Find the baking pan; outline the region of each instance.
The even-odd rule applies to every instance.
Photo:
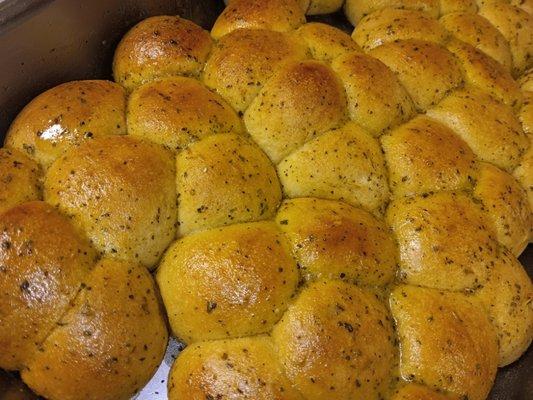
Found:
[[[137,22],[149,16],[165,14],[177,14],[209,29],[224,6],[222,0],[54,0],[0,0],[0,137],[2,141],[11,121],[26,103],[39,93],[60,83],[77,79],[111,79],[111,62],[114,49],[123,34]],[[531,347],[519,361],[498,371],[496,383],[489,398],[493,400],[529,400],[533,398],[533,352]],[[166,381],[170,365],[183,346],[171,340],[163,363],[148,385],[136,396],[135,400],[166,400]],[[15,376],[0,371],[0,399],[32,399]],[[352,28],[341,13],[308,19],[330,23],[350,32]],[[533,244],[519,257],[529,274],[533,277]],[[14,392],[20,393],[20,397],[15,397]]]

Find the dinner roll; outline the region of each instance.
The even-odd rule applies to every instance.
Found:
[[[475,400],[484,400],[488,395],[496,374],[498,359],[497,337],[491,324],[479,303],[472,301],[462,294],[412,286],[400,285],[391,292],[390,307],[395,320],[401,348],[400,371],[401,376],[410,381],[422,382],[433,388],[446,390],[464,398]]]
[[[232,134],[221,134],[208,137],[192,145],[177,156],[177,183],[179,203],[178,216],[179,220],[178,235],[186,235],[196,231],[235,223],[262,220],[272,218],[281,200],[281,190],[274,166],[254,142],[245,137]]]
[[[22,374],[22,378],[34,391],[50,400],[126,400],[143,387],[156,370],[163,358],[168,338],[164,317],[159,304],[153,279],[146,269],[137,264],[111,259],[102,259],[86,279],[70,310],[63,315]]]
[[[301,60],[307,57],[307,50],[305,46],[292,36],[274,31],[249,29],[239,29],[227,35],[217,42],[206,64],[202,78],[205,84],[218,93],[237,111],[244,112],[266,81],[271,77],[275,70],[288,61],[294,61]]]
[[[361,52],[361,50],[348,34],[337,28],[327,24],[315,22],[311,22],[303,25],[294,32],[295,37],[304,43],[308,48],[313,58],[320,61],[330,62],[337,57],[350,52]]]
[[[518,180],[527,193],[530,210],[533,212],[533,145],[530,144],[529,148],[518,166],[513,172],[514,177]]]
[[[44,189],[44,198],[70,217],[74,223],[84,231],[98,251],[132,262],[139,262],[148,267],[154,266],[167,246],[175,237],[177,213],[176,208],[175,169],[173,156],[161,146],[148,142],[141,141],[129,136],[107,136],[87,142],[67,152],[51,166],[45,178]]]
[[[507,69],[511,69],[512,65],[511,53],[509,44],[502,34],[486,19],[478,14],[461,12],[448,14],[439,19],[441,24],[458,39],[471,45],[482,51],[500,63]]]
[[[277,224],[288,238],[302,274],[306,280],[317,279],[339,279],[363,285],[386,285],[394,279],[397,265],[397,248],[385,224],[367,212],[340,202],[311,198],[300,198],[284,201],[276,217]]]
[[[498,29],[509,43],[513,62],[513,72],[515,76],[522,74],[525,70],[533,65],[533,16],[520,9],[503,1],[499,1],[484,5],[479,9],[479,14],[487,19],[493,25]]]
[[[474,289],[486,281],[490,267],[497,255],[498,245],[495,233],[492,228],[492,221],[482,208],[465,194],[446,192],[440,192],[435,194],[394,200],[387,209],[387,221],[394,232],[398,241],[400,253],[400,274],[401,280],[410,284],[436,288],[453,290]]]
[[[389,191],[387,181],[387,173],[382,151],[377,140],[364,130],[354,123],[348,123],[342,127],[328,132],[307,143],[281,161],[277,167],[284,193],[290,198],[299,197],[317,197],[335,200],[341,200],[354,206],[358,206],[374,213],[382,213],[389,196]]]
[[[367,51],[386,43],[402,39],[418,39],[443,44],[447,39],[449,34],[444,28],[436,19],[424,12],[406,9],[385,8],[372,13],[363,18],[357,25],[352,35],[353,38],[357,44]]]
[[[524,130],[529,136],[533,135],[533,91],[524,91],[524,101],[520,109],[518,116]]]
[[[392,395],[391,400],[460,400],[459,396],[448,394],[443,393],[445,392],[433,390],[425,386],[419,384],[413,383],[408,383],[400,388]]]
[[[476,157],[468,145],[449,128],[436,121],[424,116],[418,116],[407,123],[397,128],[390,133],[381,137],[381,141],[389,171],[389,181],[393,194],[399,197],[445,190],[470,189],[476,173]]]
[[[281,317],[295,291],[299,278],[295,262],[291,257],[289,248],[274,222],[256,222],[215,229],[189,236],[177,241],[165,254],[157,274],[157,279],[168,314],[171,327],[176,336],[188,343],[205,340],[244,336],[267,332]]]
[[[518,165],[523,154],[529,145],[527,137],[523,131],[520,122],[513,112],[512,108],[497,101],[493,97],[479,89],[472,87],[468,87],[454,92],[443,100],[437,105],[427,111],[427,115],[445,124],[457,133],[470,147],[480,159],[493,163],[501,168],[511,171]]]
[[[306,22],[304,10],[301,7],[298,0],[232,0],[216,20],[211,31],[212,38],[219,39],[225,35],[230,33],[235,30],[244,28],[257,29],[264,29],[279,32],[287,32],[295,29]],[[329,0],[312,0],[312,2],[326,2]]]
[[[249,106],[243,118],[247,130],[256,143],[260,146],[275,164],[305,143],[317,136],[342,124],[346,116],[346,101],[344,89],[341,81],[330,67],[320,62],[310,60],[290,63],[279,69],[265,85]]]
[[[406,88],[418,110],[422,111],[436,104],[453,89],[463,84],[463,72],[457,59],[447,50],[439,45],[421,40],[410,39],[412,40],[400,40],[382,45],[370,51],[370,55],[380,60],[396,73],[401,84]]]
[[[384,64],[378,60],[365,54],[350,53],[335,59],[332,63],[332,67],[342,80],[347,94],[349,115],[351,119],[375,136],[379,136],[384,129],[395,126],[409,119],[415,112],[413,102],[392,71]]]
[[[178,75],[193,76],[199,75],[212,48],[212,40],[209,33],[191,21],[175,16],[155,16],[143,20],[133,27],[122,39],[116,49],[113,62],[113,73],[115,81],[121,84],[130,92],[137,87],[143,84],[159,78]]]
[[[533,219],[526,192],[524,188],[508,173],[488,163],[482,163],[474,192],[474,196],[481,201],[496,231],[498,241],[510,249],[513,254],[517,256],[524,250],[528,243],[533,224]]]
[[[197,343],[186,348],[179,356],[171,369],[168,384],[169,400],[191,400],[220,399],[287,400],[303,400],[302,396],[294,389],[286,377],[280,364],[276,357],[276,350],[269,336],[252,337]]]
[[[502,252],[495,265],[491,270],[488,280],[474,295],[485,307],[498,335],[499,341],[499,366],[504,366],[517,360],[527,349],[533,339],[533,286],[527,273],[517,259],[513,256],[509,250],[502,248]]]
[[[478,9],[477,2],[476,0],[440,0],[440,15],[445,15],[454,12],[463,12],[476,13]]]
[[[519,109],[521,105],[523,96],[521,92],[518,84],[513,78],[510,72],[501,64],[481,51],[466,43],[455,39],[450,41],[447,45],[447,49],[453,53],[459,61],[465,73],[465,81],[469,84],[477,87],[487,92],[501,102],[511,107],[515,110]]]
[[[344,9],[347,19],[356,27],[362,18],[368,15],[385,8],[400,9],[423,11],[433,18],[437,18],[439,14],[439,0],[346,0]]]
[[[33,201],[16,206],[0,215],[0,230],[2,234],[0,240],[0,349],[0,367],[7,370],[21,369],[26,367],[43,341],[69,307],[69,303],[74,299],[83,280],[95,262],[95,253],[84,238],[70,225],[68,220],[57,212],[52,206],[40,201]]]
[[[14,206],[28,201],[41,199],[41,177],[42,171],[37,163],[23,153],[15,149],[4,148],[0,148],[0,213],[1,213]]]
[[[386,307],[376,297],[374,293],[340,281],[319,281],[304,289],[273,330],[272,335],[278,349],[278,355],[289,378],[297,389],[309,400],[378,399],[384,396],[391,380],[391,375],[396,359],[392,323]]]
[[[38,96],[28,103],[13,122],[6,135],[5,146],[20,150],[46,168],[67,149],[74,145],[78,145],[89,139],[106,135],[126,134],[126,123],[125,114],[126,100],[124,91],[119,85],[107,81],[89,80],[87,81],[74,81],[62,84],[46,91]]]
[[[130,135],[148,139],[165,146],[173,150],[180,151],[192,143],[210,135],[220,133],[243,133],[242,124],[236,112],[217,94],[212,92],[195,79],[184,77],[171,77],[143,85],[130,95],[128,105],[128,131]]]

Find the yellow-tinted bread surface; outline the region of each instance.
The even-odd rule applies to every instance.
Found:
[[[181,339],[188,343],[205,340],[244,336],[267,332],[271,329],[272,325],[280,319],[294,293],[299,278],[296,264],[282,235],[273,222],[256,222],[215,229],[188,236],[178,241],[167,251],[158,271],[157,278],[173,332]]]
[[[461,397],[476,400],[484,400],[488,395],[496,374],[498,359],[498,350],[496,333],[482,307],[478,302],[474,302],[461,293],[443,292],[432,289],[401,285],[392,291],[390,299],[391,310],[396,323],[401,348],[400,371],[402,378],[411,381],[422,382],[430,387],[449,391]]]
[[[452,290],[474,289],[486,281],[491,266],[497,254],[498,246],[495,233],[492,228],[492,221],[483,209],[465,194],[449,192],[441,192],[434,194],[394,200],[387,209],[387,221],[398,239],[400,258],[400,278],[410,284]]]
[[[418,39],[443,44],[447,39],[449,34],[440,23],[425,12],[405,9],[385,8],[365,16],[357,25],[352,35],[355,42],[365,50],[370,50],[383,44],[402,39]]]
[[[399,389],[392,395],[391,400],[460,400],[460,397],[455,395],[448,395],[440,391],[433,390],[425,386],[419,384],[413,383],[408,383]]]
[[[452,90],[463,84],[463,72],[459,63],[452,53],[437,44],[415,39],[409,39],[387,43],[372,50],[368,53],[380,60],[396,73],[400,82],[407,90],[413,100],[416,107],[422,111],[436,104]]]
[[[378,213],[382,212],[388,199],[389,195],[384,158],[378,141],[354,123],[349,123],[340,128],[327,132],[304,145],[280,162],[277,167],[280,179],[285,195],[290,198],[299,197],[316,197],[335,200],[340,200],[352,205],[361,207],[371,212]]]
[[[123,37],[116,50],[113,62],[113,78],[130,92],[137,87],[143,84],[159,78],[178,75],[193,76],[198,76],[203,68],[212,46],[212,40],[209,33],[191,21],[175,16],[154,16],[146,19],[138,23]]]
[[[41,169],[37,163],[23,153],[15,149],[4,148],[0,148],[0,213],[14,206],[27,201],[38,200],[42,197],[41,178],[42,173]]]
[[[465,82],[486,91],[500,101],[516,110],[521,106],[523,96],[517,83],[513,78],[509,70],[492,58],[481,51],[468,44],[458,40],[451,40],[447,45],[447,49],[456,56],[464,70],[465,74]]]
[[[277,351],[268,335],[243,338],[203,342],[191,345],[181,353],[174,364],[170,373],[168,386],[169,390],[169,400],[200,400],[221,398],[223,399],[262,400],[303,400],[302,396],[294,389],[288,380],[277,358]]]
[[[370,14],[385,8],[425,11],[431,17],[436,18],[439,14],[439,0],[346,0],[344,8],[345,13],[349,21],[356,27],[362,18]]]
[[[488,281],[473,295],[485,306],[489,316],[495,327],[499,340],[499,365],[503,366],[512,363],[526,351],[533,338],[533,286],[530,278],[518,260],[513,256],[509,250],[502,248],[501,254],[490,272]]]
[[[308,280],[325,278],[338,279],[369,285],[385,285],[394,279],[397,265],[397,248],[385,224],[367,212],[340,202],[310,198],[299,198],[284,201],[276,217],[277,224],[286,235],[291,245],[303,277]]]
[[[89,141],[67,152],[51,166],[45,178],[44,189],[45,200],[54,205],[71,218],[73,222],[85,232],[97,250],[131,262],[139,262],[148,267],[154,266],[167,246],[175,238],[177,213],[176,209],[175,164],[172,154],[161,146],[147,141],[142,141],[130,136],[108,136]]]
[[[148,271],[140,265],[112,259],[102,259],[85,279],[81,290],[70,309],[59,321],[22,374],[23,379],[33,390],[51,400],[127,400],[145,385],[162,360],[167,343],[168,335],[162,310],[159,303],[154,282]]]
[[[255,29],[238,29],[225,36],[216,43],[208,60],[202,76],[203,81],[206,85],[220,94],[237,111],[244,112],[261,88],[277,69],[286,62],[301,60],[307,57],[307,48],[295,38],[287,34],[272,31]]]
[[[20,369],[27,366],[39,346],[69,307],[69,303],[74,299],[83,280],[95,262],[95,253],[90,247],[87,241],[76,232],[67,219],[58,213],[52,206],[40,201],[34,201],[21,204],[0,215],[0,349],[0,367],[7,370]]]
[[[209,135],[221,133],[243,133],[242,124],[236,112],[224,101],[222,97],[212,92],[195,79],[184,77],[171,77],[146,84],[137,89],[130,95],[128,105],[128,134],[148,139],[174,150],[179,151]]]
[[[360,52],[361,50],[358,46],[347,33],[337,28],[327,24],[315,22],[311,22],[303,25],[294,32],[295,37],[304,43],[308,48],[313,58],[320,61],[329,62],[337,57],[350,52]]]
[[[272,218],[281,200],[281,191],[275,168],[267,157],[254,142],[245,137],[232,134],[221,134],[208,137],[185,150],[177,156],[177,180],[179,211],[179,221],[178,234],[183,235],[196,231],[235,223],[262,220]]]
[[[126,122],[125,115],[126,99],[124,91],[120,86],[113,82],[98,80],[85,80],[65,83],[52,88],[39,95],[26,105],[13,122],[6,136],[5,146],[18,149],[34,159],[44,167],[47,167],[66,150],[87,140],[101,136],[126,133]]]
[[[488,94],[477,88],[470,87],[453,92],[438,104],[426,112],[428,116],[437,120],[448,126],[458,134],[470,147],[481,160],[490,162],[506,170],[512,170],[518,165],[523,154],[529,146],[529,141],[511,107],[501,103]]]
[[[278,349],[278,355],[290,380],[307,400],[375,399],[383,398],[387,391],[392,378],[391,374],[396,360],[396,354],[392,324],[386,306],[379,301],[374,293],[340,281],[318,281],[303,290],[274,329],[272,335]]]
[[[525,189],[508,173],[488,163],[482,163],[474,192],[474,196],[481,201],[491,220],[493,227],[495,227],[498,241],[509,249],[517,256],[524,250],[528,243],[533,222],[533,218]]]
[[[211,35],[216,39],[220,39],[223,36],[230,33],[235,30],[244,28],[259,29],[265,29],[280,32],[287,32],[295,29],[306,22],[304,13],[297,0],[232,0],[217,19],[211,31]]]
[[[503,65],[505,68],[510,70],[512,65],[511,53],[509,44],[500,32],[486,19],[478,14],[470,13],[452,13],[444,16],[440,19],[440,23],[458,39],[471,45],[482,51]]]
[[[278,70],[274,76],[268,81],[252,102],[244,115],[243,119],[247,130],[256,143],[261,147],[275,164],[305,143],[317,136],[327,131],[340,126],[346,117],[346,103],[345,92],[341,81],[329,66],[317,61],[302,61],[287,64]]]
[[[349,117],[358,124],[375,136],[379,136],[384,129],[395,126],[411,118],[415,110],[411,99],[392,71],[388,67],[378,60],[365,54],[351,53],[334,59],[331,66],[343,82],[347,95]]]
[[[424,116],[418,116],[407,123],[393,130],[390,134],[384,135],[380,138],[389,172],[389,181],[393,194],[398,197],[416,194],[422,194],[435,191],[465,189],[471,188],[476,172],[476,157],[465,142],[447,127],[438,122]]]

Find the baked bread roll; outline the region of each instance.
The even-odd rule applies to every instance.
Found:
[[[41,97],[54,100],[53,106],[37,98],[16,118],[0,157],[0,227],[0,344],[9,350],[0,355],[0,367],[20,370],[23,378],[35,391],[51,399],[127,399],[147,381],[161,359],[167,333],[157,291],[145,266],[154,269],[173,335],[189,346],[177,358],[168,377],[170,399],[393,399],[487,399],[498,367],[514,362],[526,351],[533,337],[532,283],[516,258],[531,239],[533,190],[531,145],[533,76],[530,2],[491,0],[347,0],[343,7],[355,27],[351,34],[304,17],[338,10],[342,0],[231,0],[210,33],[178,16],[152,17],[138,24],[125,36],[115,52],[114,75],[119,85],[101,81],[82,81],[59,86]],[[42,144],[35,132],[47,128],[57,115],[69,121],[69,133]],[[94,122],[94,138],[77,127]],[[77,96],[84,84],[95,90]]]
[[[125,109],[126,101],[124,90],[118,84],[106,81],[89,80],[68,82],[52,88],[33,99],[19,114],[10,127],[6,135],[5,146],[20,150],[46,168],[66,150],[87,140],[102,136],[122,134],[126,133]]]

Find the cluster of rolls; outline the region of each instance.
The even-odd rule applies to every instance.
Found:
[[[344,400],[486,399],[499,367],[513,362],[528,348],[533,336],[533,286],[517,258],[531,240],[533,195],[533,110],[533,39],[532,1],[474,0],[346,0],[346,17],[356,26],[352,36],[329,25],[306,21],[306,15],[334,12],[344,5],[342,0],[231,0],[209,33],[188,20],[172,16],[151,17],[127,32],[116,50],[113,68],[115,81],[74,81],[51,89],[31,101],[13,122],[0,153],[0,368],[21,371],[22,378],[36,393],[53,400],[127,399],[146,383],[162,359],[168,336],[162,301],[172,333],[188,345],[174,363],[168,381],[169,399]],[[149,271],[155,271],[158,289]]]

